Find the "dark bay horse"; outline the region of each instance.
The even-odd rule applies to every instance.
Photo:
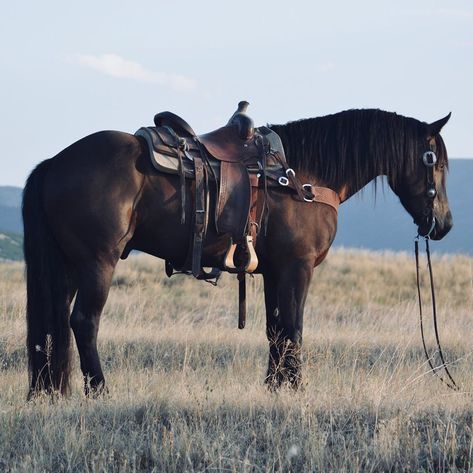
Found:
[[[28,178],[23,197],[24,249],[27,272],[27,343],[30,379],[30,396],[41,390],[67,393],[69,384],[71,327],[78,347],[86,394],[98,394],[105,388],[105,382],[97,349],[97,338],[100,316],[108,295],[115,267],[119,259],[134,249],[175,261],[184,261],[192,233],[191,222],[180,222],[179,177],[159,174],[150,164],[145,143],[134,135],[115,131],[103,131],[81,139],[50,159],[40,163]],[[439,134],[450,115],[432,124],[378,110],[351,110],[324,117],[302,120],[270,127],[281,136],[289,163],[301,181],[334,189],[344,202],[375,177],[386,174],[390,186],[414,220],[420,235],[430,234],[431,239],[442,239],[453,225],[445,188],[445,175],[448,162],[445,145]],[[258,272],[263,275],[270,355],[266,381],[273,389],[284,383],[297,387],[300,382],[303,309],[314,268],[323,261],[334,239],[337,227],[337,212],[329,205],[297,201],[286,188],[280,187],[269,190],[267,232],[259,235],[256,248],[259,260]],[[228,246],[227,236],[217,235],[210,224],[202,259],[204,267],[218,267]],[[436,149],[437,163],[425,163],[425,153]],[[71,316],[70,308],[76,296]]]

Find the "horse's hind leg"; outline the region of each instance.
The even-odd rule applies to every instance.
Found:
[[[79,352],[81,368],[84,378],[86,395],[98,395],[105,389],[105,381],[97,349],[97,337],[99,326],[100,316],[108,296],[116,261],[109,262],[95,261],[81,268],[78,280],[78,290],[76,300],[71,318],[71,325]]]

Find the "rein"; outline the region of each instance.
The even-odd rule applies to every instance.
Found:
[[[431,234],[435,227],[434,204],[434,200],[437,194],[435,187],[434,172],[434,167],[437,161],[435,140],[432,138],[429,143],[430,151],[426,151],[423,155],[423,162],[426,167],[427,175],[427,188],[426,195],[428,203],[425,213],[427,220],[430,216],[430,224],[428,232],[424,235],[417,235],[415,242],[416,278],[419,306],[419,314],[421,334],[424,353],[432,372],[448,387],[453,390],[458,391],[459,387],[453,378],[450,372],[441,347],[438,329],[436,303],[434,281],[429,242]],[[425,241],[425,248],[429,273],[429,277],[432,305],[432,313],[437,349],[441,362],[440,366],[434,366],[432,362],[432,356],[430,356],[426,346],[424,330],[421,292],[420,281],[419,254],[419,240],[422,236]],[[445,380],[438,372],[443,368],[448,380]]]
[[[434,366],[432,362],[432,356],[429,355],[426,344],[425,339],[423,319],[422,300],[420,282],[419,255],[419,235],[415,241],[416,276],[417,287],[419,306],[419,314],[421,334],[424,353],[432,372],[448,387],[453,390],[458,391],[459,387],[453,378],[450,372],[441,347],[438,330],[436,304],[435,291],[429,243],[429,238],[425,238],[426,251],[430,285],[432,302],[432,308],[433,320],[436,342],[438,352],[441,362],[441,366]],[[439,374],[439,370],[443,368],[449,381],[447,381]]]

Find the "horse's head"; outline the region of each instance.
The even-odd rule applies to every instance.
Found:
[[[450,117],[449,113],[446,117],[431,124],[426,124],[417,144],[409,152],[414,153],[406,161],[406,165],[401,173],[394,179],[389,180],[391,188],[399,197],[403,206],[409,212],[418,228],[419,236],[427,236],[435,240],[441,240],[449,231],[453,225],[451,212],[449,208],[446,190],[446,176],[448,161],[445,145],[439,133]]]

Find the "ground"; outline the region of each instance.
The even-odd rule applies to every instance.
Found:
[[[120,264],[103,316],[99,337],[102,358],[110,394],[96,401],[83,398],[76,349],[72,394],[68,399],[26,402],[27,380],[25,353],[25,294],[22,263],[0,262],[0,471],[144,471],[167,472],[200,471],[270,472],[275,471],[467,471],[473,469],[473,387],[470,357],[472,351],[473,259],[460,256],[434,258],[434,266],[438,295],[440,333],[446,357],[462,391],[451,391],[429,372],[422,350],[416,301],[414,263],[412,255],[336,250],[316,272],[306,306],[304,333],[304,383],[299,393],[286,388],[277,393],[269,393],[263,384],[267,360],[262,283],[259,276],[249,282],[247,327],[242,331],[237,330],[237,281],[227,274],[217,288],[182,276],[166,278],[161,261],[140,254]],[[429,348],[435,346],[430,320],[426,328]]]

